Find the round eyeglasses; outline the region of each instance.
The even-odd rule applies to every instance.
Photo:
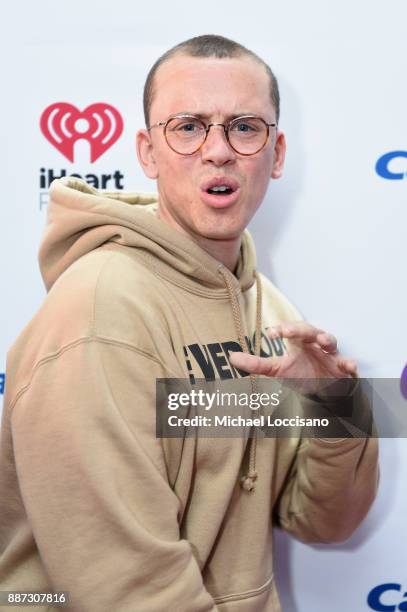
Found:
[[[169,117],[166,121],[161,121],[149,127],[148,131],[155,127],[163,126],[165,139],[168,145],[174,152],[184,155],[191,155],[197,152],[204,143],[212,126],[222,126],[228,143],[235,152],[241,155],[253,155],[263,149],[268,140],[270,127],[277,127],[277,123],[268,123],[260,117],[249,115],[241,116],[232,120],[226,125],[219,123],[212,123],[207,125],[200,119],[193,115],[184,114]]]

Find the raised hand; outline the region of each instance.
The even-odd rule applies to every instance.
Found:
[[[355,360],[342,357],[338,351],[336,338],[330,334],[305,322],[283,322],[268,330],[269,338],[288,338],[290,347],[288,353],[280,357],[260,357],[240,352],[231,352],[229,357],[232,365],[247,372],[271,377],[313,379],[357,377],[357,366]]]

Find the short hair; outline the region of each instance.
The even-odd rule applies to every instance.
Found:
[[[205,57],[230,58],[249,57],[253,59],[264,67],[269,77],[270,83],[270,97],[276,112],[276,121],[279,122],[280,108],[280,99],[278,83],[276,78],[273,72],[266,62],[253,52],[241,44],[220,35],[208,34],[191,38],[178,44],[167,51],[154,63],[147,76],[144,88],[143,99],[143,104],[145,121],[147,128],[150,127],[150,111],[154,95],[154,79],[158,68],[165,62],[177,55],[186,55],[192,57],[207,58]]]

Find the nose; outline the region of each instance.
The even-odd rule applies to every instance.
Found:
[[[226,136],[223,124],[210,124],[206,139],[201,148],[201,152],[202,160],[211,162],[218,166],[220,166],[236,159],[236,154],[228,142]]]

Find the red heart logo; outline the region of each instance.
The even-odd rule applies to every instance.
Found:
[[[89,106],[82,111],[67,102],[59,102],[50,105],[43,111],[40,121],[41,130],[43,134],[51,144],[71,162],[74,162],[74,145],[77,140],[84,139],[90,143],[91,163],[95,162],[101,155],[117,141],[123,130],[123,120],[119,112],[112,106],[106,103],[96,103]],[[80,126],[78,120],[83,120]]]

